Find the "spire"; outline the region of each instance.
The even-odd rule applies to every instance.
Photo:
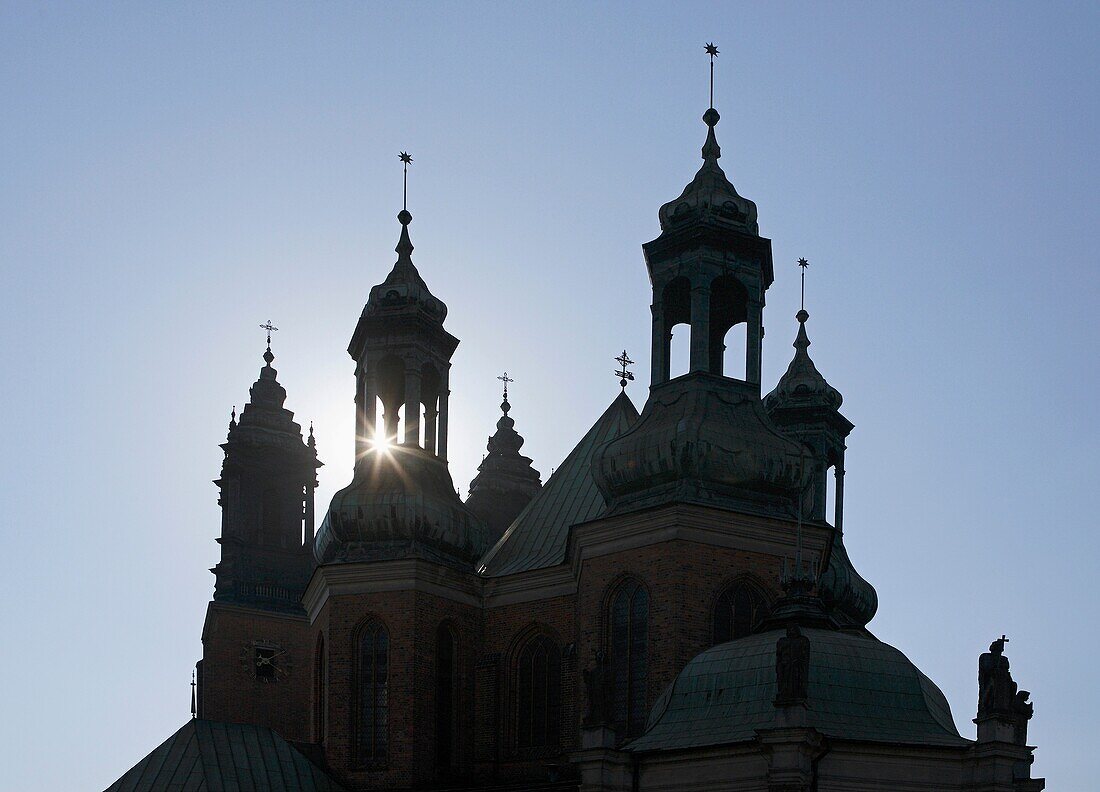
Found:
[[[466,503],[488,526],[493,544],[541,487],[540,473],[532,467],[532,460],[519,452],[525,440],[515,429],[515,421],[509,414],[511,407],[508,395],[508,385],[514,381],[506,372],[498,378],[504,385],[501,407],[502,415],[496,423],[496,431],[487,441],[487,455],[483,457],[476,476],[471,482]]]
[[[720,115],[714,106],[713,88],[714,60],[719,53],[714,43],[707,43],[705,50],[710,59],[711,89],[709,106],[702,118],[708,129],[706,139],[701,151],[703,164],[693,180],[677,199],[662,206],[659,212],[659,218],[662,230],[666,232],[691,220],[704,221],[718,226],[734,228],[758,236],[757,214],[756,205],[751,201],[740,196],[718,164],[718,160],[721,156],[721,149],[716,139],[715,128],[720,119]]]
[[[776,387],[765,399],[765,405],[770,413],[777,408],[808,407],[822,407],[834,411],[839,409],[843,401],[842,395],[826,381],[813,362],[808,353],[810,342],[806,328],[809,315],[805,308],[805,275],[809,262],[803,257],[796,262],[801,269],[801,307],[795,316],[799,326],[794,343],[795,354],[786,372],[781,378]]]
[[[432,294],[412,261],[413,246],[408,228],[412,221],[412,215],[407,208],[407,171],[412,159],[408,152],[400,152],[399,158],[403,165],[403,207],[397,216],[401,229],[398,243],[395,248],[398,258],[385,281],[372,289],[365,309],[366,313],[409,311],[423,312],[431,319],[441,324],[445,319],[447,311],[446,305]]]

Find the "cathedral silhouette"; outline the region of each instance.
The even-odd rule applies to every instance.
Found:
[[[316,524],[314,499],[319,461],[312,426],[304,438],[277,379],[270,339],[247,405],[230,422],[218,488],[222,517],[214,594],[207,609],[191,719],[109,788],[110,792],[217,790],[677,790],[1038,792],[1046,782],[1029,777],[1034,748],[1026,745],[1031,696],[1013,683],[1002,635],[978,661],[977,740],[960,737],[944,694],[901,653],[867,629],[878,607],[875,589],[855,571],[844,546],[844,455],[853,424],[840,412],[842,398],[809,358],[808,312],[798,311],[793,360],[775,387],[762,394],[761,357],[765,295],[774,278],[770,240],[759,234],[756,205],[737,192],[720,167],[712,89],[701,167],[681,194],[659,209],[660,235],[642,246],[652,286],[651,388],[640,413],[626,393],[630,359],[619,357],[622,389],[544,484],[522,449],[504,379],[502,413],[466,500],[460,499],[448,468],[449,369],[458,340],[443,327],[449,310],[413,265],[410,211],[401,209],[397,262],[369,295],[346,349],[355,362],[356,440],[354,474]],[[690,333],[688,373],[672,376],[671,330],[684,324]],[[744,338],[743,377],[724,370],[729,336]]]

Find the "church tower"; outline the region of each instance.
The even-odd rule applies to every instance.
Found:
[[[314,494],[317,484],[316,471],[320,467],[311,426],[308,441],[303,441],[301,426],[293,420],[293,413],[283,407],[287,391],[278,383],[269,337],[260,376],[250,389],[250,398],[237,421],[235,411],[230,423],[220,478],[216,480],[222,512],[221,559],[213,571],[216,576],[215,602],[243,604],[258,609],[299,612],[302,593],[312,571],[312,548],[314,533]]]
[[[252,723],[274,728],[290,740],[307,738],[302,722],[308,707],[307,691],[299,684],[309,665],[308,624],[301,601],[313,570],[314,498],[319,467],[312,427],[306,440],[291,411],[285,408],[286,391],[278,381],[270,344],[271,322],[263,365],[240,417],[231,419],[220,477],[216,481],[222,513],[221,558],[214,570],[216,585],[203,630],[203,658],[198,665],[197,716],[208,719]]]
[[[450,357],[460,342],[443,328],[447,306],[432,294],[411,259],[413,248],[408,229],[413,217],[405,208],[397,215],[402,229],[397,247],[398,259],[384,281],[372,288],[347,350],[356,364],[356,453],[352,483],[335,494],[316,541],[315,556],[320,563],[418,556],[466,567],[488,546],[484,525],[460,502],[447,465],[448,406]]]
[[[759,235],[756,204],[738,194],[718,163],[721,153],[714,130],[721,116],[712,106],[702,116],[708,132],[702,151],[703,165],[678,198],[659,208],[660,236],[642,246],[652,285],[652,373],[650,395],[640,417],[630,430],[603,449],[598,462],[598,480],[613,513],[623,513],[667,503],[691,503],[785,518],[792,517],[804,475],[802,443],[780,432],[765,413],[760,397],[762,313],[773,272],[770,240]],[[672,330],[685,324],[690,335],[688,372],[672,377]],[[727,371],[726,338],[731,329],[744,327],[744,371]]]

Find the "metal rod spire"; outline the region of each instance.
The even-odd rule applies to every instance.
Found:
[[[411,156],[407,152],[403,151],[399,153],[399,158],[403,165],[403,210],[407,211],[407,166],[413,161]]]
[[[798,259],[797,263],[801,270],[801,310],[805,311],[805,280],[806,268],[810,265],[807,259],[803,257]]]
[[[710,58],[710,108],[714,108],[714,103],[713,99],[714,95],[714,59],[720,52],[714,44],[708,42],[705,46],[705,50]]]

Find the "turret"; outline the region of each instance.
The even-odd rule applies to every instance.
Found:
[[[276,329],[269,325],[268,343],[259,377],[250,390],[250,397],[238,420],[234,409],[230,422],[220,477],[216,480],[222,512],[221,559],[213,571],[216,576],[215,601],[236,603],[264,609],[296,610],[313,567],[313,504],[319,463],[311,427],[309,441],[303,441],[301,427],[283,405],[287,394],[278,381],[270,345],[270,330]]]
[[[466,504],[485,524],[489,531],[490,545],[495,544],[513,521],[541,488],[540,473],[533,468],[531,459],[518,453],[525,440],[515,429],[515,421],[509,415],[511,408],[508,398],[507,384],[510,380],[505,372],[503,379],[505,383],[501,408],[503,414],[497,423],[495,434],[488,438],[487,453],[478,469],[478,474],[471,482]]]
[[[460,342],[443,328],[447,306],[432,294],[411,259],[413,248],[408,228],[413,216],[404,208],[398,215],[401,231],[397,247],[398,259],[384,281],[372,288],[347,350],[356,364],[356,453],[352,483],[335,494],[317,536],[315,553],[319,562],[374,560],[415,556],[463,567],[470,565],[489,545],[484,525],[458,498],[447,464],[448,405],[450,357]]]

